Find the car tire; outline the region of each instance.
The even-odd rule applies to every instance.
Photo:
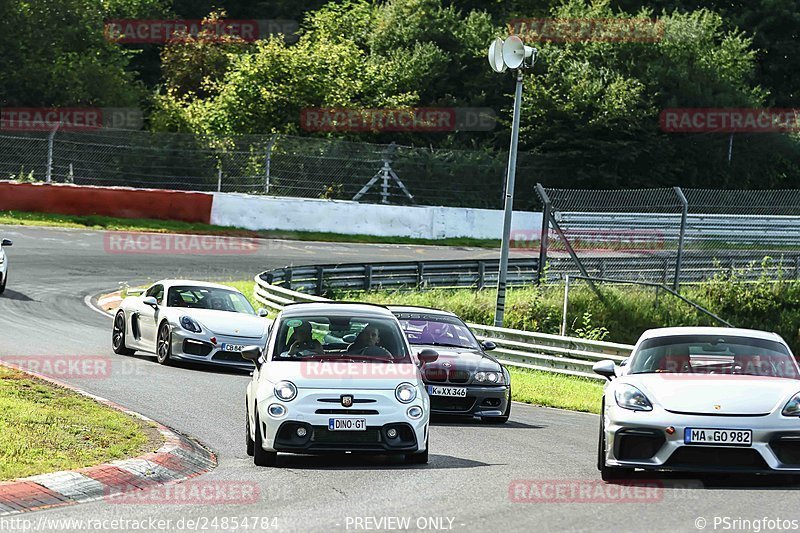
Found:
[[[0,295],[4,293],[7,283],[8,272],[6,272],[2,279],[2,283],[0,283]]]
[[[246,433],[246,451],[248,456],[254,456],[255,443],[251,437],[251,431],[249,419],[249,409],[246,404],[246,427],[245,425]]]
[[[509,421],[511,410],[511,403],[512,405],[511,396],[511,391],[509,388],[509,395],[506,409],[503,415],[498,417],[491,416],[489,417],[483,417],[482,419],[485,423],[492,424],[503,424]]]
[[[256,466],[267,467],[275,467],[277,464],[277,452],[268,452],[263,449],[263,441],[261,431],[261,426],[256,405],[255,421],[256,425],[255,430],[254,451],[253,456],[254,463]]]
[[[135,351],[126,347],[125,340],[125,336],[126,332],[125,327],[125,316],[124,311],[118,311],[114,318],[114,321],[112,331],[112,350],[117,354],[126,356],[133,355]]]
[[[157,336],[156,349],[157,360],[159,364],[166,365],[172,365],[171,352],[171,333],[169,325],[167,322],[163,322],[159,328],[159,332]]]
[[[604,402],[601,408],[601,416],[600,429],[598,441],[598,448],[597,467],[601,474],[601,480],[608,482],[629,479],[636,469],[630,468],[610,467],[605,464],[605,444],[604,411]]]
[[[407,463],[412,464],[427,464],[429,461],[429,439],[426,438],[426,448],[424,452],[420,452],[412,454],[406,454],[405,459]]]

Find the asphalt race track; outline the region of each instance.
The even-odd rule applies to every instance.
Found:
[[[110,357],[113,371],[106,377],[65,379],[75,385],[141,413],[200,440],[218,455],[219,467],[195,481],[212,484],[237,483],[258,486],[257,503],[208,505],[132,504],[102,501],[27,514],[25,518],[85,518],[170,519],[176,532],[178,520],[232,517],[274,517],[277,531],[354,531],[389,529],[398,523],[386,519],[409,519],[410,530],[426,526],[455,531],[697,531],[746,530],[738,520],[800,520],[797,486],[780,477],[739,477],[643,476],[642,480],[653,480],[657,489],[645,498],[594,495],[594,486],[602,487],[596,467],[597,416],[514,404],[511,422],[502,427],[439,420],[432,428],[430,465],[407,466],[395,458],[279,456],[279,468],[256,468],[244,451],[244,390],[248,374],[193,367],[162,367],[152,358],[115,356],[110,347],[111,320],[85,305],[85,297],[118,287],[124,280],[134,286],[168,276],[220,280],[250,278],[263,269],[286,265],[358,261],[495,257],[494,251],[408,246],[273,242],[254,255],[131,255],[106,253],[102,232],[2,226],[0,236],[11,238],[9,287],[0,299],[0,356],[49,355],[81,355]],[[554,479],[576,483],[592,489],[594,502],[568,502],[552,488]],[[509,488],[514,480],[526,480],[543,489],[536,502],[515,502]]]

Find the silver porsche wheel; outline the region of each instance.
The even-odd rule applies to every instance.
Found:
[[[135,351],[126,347],[125,340],[125,316],[123,311],[119,311],[115,317],[112,332],[112,348],[115,353],[121,355],[132,355]]]
[[[165,365],[171,364],[171,332],[168,322],[163,322],[159,330],[156,346],[157,359],[160,364]]]

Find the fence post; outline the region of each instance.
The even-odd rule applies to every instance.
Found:
[[[222,170],[221,166],[219,167],[218,168],[218,175],[217,192],[221,192],[222,178]]]
[[[322,266],[317,266],[316,271],[316,296],[322,296],[323,294],[324,274],[324,270]]]
[[[417,266],[417,289],[418,289],[422,288],[424,273],[424,263],[418,261]]]
[[[271,153],[278,134],[273,134],[268,144],[266,152],[265,171],[264,194],[269,194],[270,186],[271,158]]]
[[[567,274],[565,277],[565,284],[562,317],[561,331],[560,334],[562,336],[566,336],[567,320],[568,299],[569,295],[570,280],[570,276]]]
[[[372,287],[372,264],[365,264],[363,291],[370,291]]]
[[[478,261],[478,289],[481,290],[485,287],[485,262],[481,260],[482,261]],[[798,261],[800,261],[800,257],[798,257]]]
[[[54,143],[55,136],[57,131],[61,124],[59,121],[53,128],[50,133],[48,137],[48,146],[47,159],[46,174],[45,183],[52,183],[52,175]]]
[[[688,214],[688,202],[680,187],[675,186],[674,190],[682,205],[681,224],[679,237],[674,280],[672,289],[679,293],[679,286],[684,248],[684,243]]]
[[[540,285],[542,274],[546,266],[549,240],[549,222],[551,207],[551,203],[549,197],[541,184],[537,182],[536,189],[543,203],[543,216],[541,230],[540,240],[539,263],[536,278],[536,283]]]

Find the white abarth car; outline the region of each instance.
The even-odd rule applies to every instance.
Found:
[[[386,307],[364,304],[330,303],[304,303],[287,306],[274,321],[265,350],[257,346],[245,349],[243,356],[256,362],[256,367],[246,392],[246,430],[247,452],[258,466],[275,466],[278,452],[306,454],[342,453],[403,454],[410,463],[427,463],[430,403],[418,366],[434,361],[438,356],[434,350],[425,350],[415,357],[412,353],[398,321]]]
[[[778,334],[744,329],[692,327],[649,330],[642,335],[625,365],[617,368],[612,361],[600,361],[593,370],[609,379],[604,394],[598,448],[598,467],[604,480],[625,478],[636,469],[705,472],[800,473],[800,369],[786,342]]]
[[[257,313],[242,293],[230,287],[211,283],[187,280],[162,280],[154,284],[139,296],[130,296],[123,300],[115,316],[112,332],[112,347],[116,354],[130,355],[137,351],[154,353],[159,363],[166,364],[178,360],[246,368],[252,368],[252,363],[241,358],[241,353],[245,346],[265,344],[269,323],[264,309]]]
[[[0,295],[4,292],[7,284],[8,272],[8,258],[3,248],[12,246],[12,241],[4,238],[0,243]]]

